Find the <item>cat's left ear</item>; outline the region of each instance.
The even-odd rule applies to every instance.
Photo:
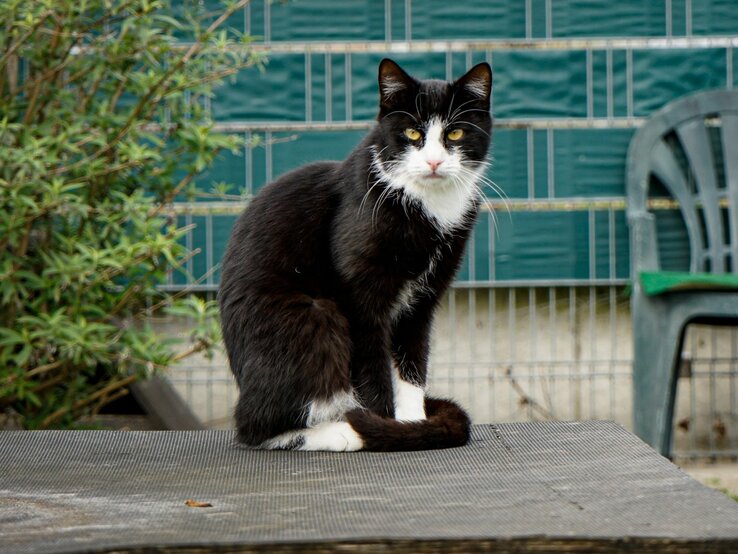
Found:
[[[489,109],[490,99],[492,84],[492,69],[488,63],[482,62],[473,67],[453,84],[454,88],[462,89],[470,95],[477,98]]]
[[[380,105],[382,109],[388,109],[397,103],[399,97],[413,89],[416,85],[415,80],[410,76],[395,62],[386,58],[381,61],[379,67],[378,78],[380,94]]]

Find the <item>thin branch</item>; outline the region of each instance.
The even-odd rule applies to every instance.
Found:
[[[64,360],[57,360],[57,361],[42,365],[35,368],[24,373],[23,377],[26,378],[34,377],[55,369],[61,366],[64,362]],[[15,375],[11,377],[16,377]]]
[[[28,378],[35,377],[54,370],[61,366],[65,362],[62,360],[57,360],[57,361],[39,366],[21,374],[13,374],[6,378],[5,383],[6,385],[10,385],[20,378],[26,379]],[[7,402],[12,402],[17,399],[17,395],[6,399]]]
[[[189,284],[184,288],[171,295],[167,295],[167,297],[151,307],[139,313],[136,317],[145,317],[148,312],[152,314],[161,308],[169,304],[173,301],[192,292],[196,286],[213,274],[219,269],[221,264],[217,263],[204,274],[195,281]]]
[[[558,419],[555,415],[544,407],[533,398],[529,396],[515,378],[512,371],[512,367],[506,367],[505,374],[508,378],[512,387],[519,396],[521,403],[528,406],[546,419],[554,420]]]
[[[207,349],[211,345],[206,341],[200,340],[199,342],[188,349],[176,355],[172,358],[172,363],[176,363],[192,355],[200,352]]]
[[[148,214],[148,218],[154,217],[161,213],[164,207],[172,202],[175,197],[192,181],[196,174],[191,172],[181,179],[179,183],[170,191],[167,194],[158,205],[151,209]],[[215,154],[216,156],[220,149],[216,149]]]
[[[91,416],[97,416],[102,408],[108,404],[116,400],[129,394],[129,390],[124,388],[125,389],[120,389],[112,394],[104,396],[105,397],[101,398],[91,411]]]
[[[0,59],[0,66],[1,68],[15,52],[29,37],[33,35],[36,31],[45,21],[49,17],[53,14],[53,10],[47,10],[41,14],[40,13],[39,19],[33,27],[32,27],[9,48]]]
[[[80,400],[73,404],[58,409],[44,419],[41,423],[40,427],[45,428],[60,419],[68,413],[77,411],[116,390],[130,385],[138,379],[138,375],[132,375],[125,378],[110,383],[84,399]]]
[[[90,182],[98,178],[107,176],[111,174],[119,172],[126,169],[130,169],[147,163],[151,163],[151,160],[144,159],[142,160],[130,160],[126,162],[123,162],[113,166],[110,166],[103,170],[96,173],[88,174],[66,182],[70,184],[84,182]]]

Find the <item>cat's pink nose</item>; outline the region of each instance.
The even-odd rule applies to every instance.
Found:
[[[435,173],[437,169],[443,162],[442,160],[427,160],[427,164],[430,166],[431,170]]]

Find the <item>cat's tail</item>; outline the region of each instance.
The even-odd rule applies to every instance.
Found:
[[[383,417],[364,409],[355,409],[346,414],[347,421],[363,440],[363,450],[388,452],[439,449],[463,446],[468,442],[470,429],[470,419],[464,410],[452,401],[425,397],[426,419],[421,421],[405,422]]]

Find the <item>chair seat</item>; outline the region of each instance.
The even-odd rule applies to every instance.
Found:
[[[654,272],[639,272],[639,278],[643,291],[648,297],[676,291],[734,290],[738,292],[738,274],[724,274],[677,272],[658,271]]]

